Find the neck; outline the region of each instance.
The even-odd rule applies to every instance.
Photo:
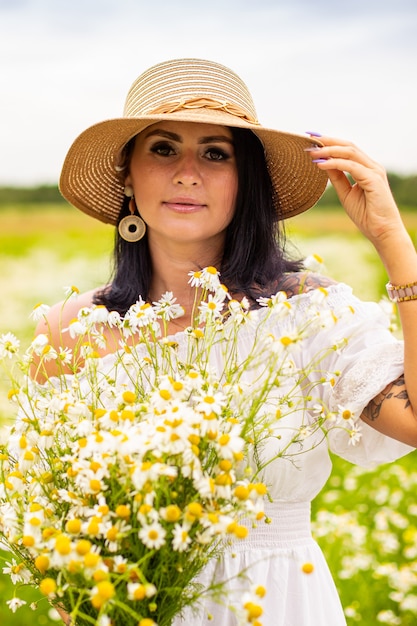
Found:
[[[172,291],[178,302],[185,309],[186,317],[190,317],[195,298],[195,288],[189,285],[189,272],[199,270],[207,266],[212,265],[218,269],[220,264],[221,251],[209,246],[202,247],[201,244],[193,246],[187,245],[167,246],[165,241],[163,246],[159,246],[155,242],[150,248],[152,263],[152,278],[149,296],[152,301],[158,300],[164,292]]]

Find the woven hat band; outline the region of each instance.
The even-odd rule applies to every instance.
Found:
[[[216,101],[216,100],[208,98],[195,98],[176,102],[169,102],[162,104],[158,107],[150,112],[150,115],[171,114],[183,110],[203,109],[214,110],[220,110],[242,119],[252,124],[259,125],[258,120],[254,119],[238,106],[232,103]]]
[[[172,62],[168,61],[153,67],[142,74],[132,85],[127,96],[124,111],[124,116],[129,118],[168,112],[172,104],[193,103],[198,101],[219,103],[215,107],[207,105],[203,108],[214,108],[228,112],[252,123],[257,123],[257,115],[252,98],[245,84],[232,70],[213,62],[196,59],[185,59]],[[202,108],[198,105],[187,108]],[[185,107],[181,106],[174,110],[180,110]]]

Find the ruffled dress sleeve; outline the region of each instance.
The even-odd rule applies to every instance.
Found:
[[[404,357],[403,342],[395,338],[389,328],[389,320],[380,305],[372,302],[364,302],[355,297],[348,285],[338,284],[330,288],[324,306],[335,312],[349,310],[351,314],[344,315],[331,329],[326,328],[316,334],[310,343],[309,356],[317,354],[322,346],[346,344],[343,348],[330,350],[323,363],[327,371],[340,372],[335,385],[320,385],[321,400],[331,411],[337,411],[339,406],[348,407],[356,416],[360,416],[367,404],[391,382],[399,377],[404,371],[403,359]],[[345,429],[333,429],[329,431],[328,439],[331,452],[355,464],[369,468],[393,461],[411,452],[415,449],[380,433],[365,423],[361,422],[362,438],[353,446],[348,433]]]

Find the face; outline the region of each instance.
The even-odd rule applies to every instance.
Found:
[[[162,122],[150,126],[137,136],[131,158],[129,173],[125,183],[132,185],[138,211],[146,223],[150,245],[158,240],[166,244],[168,240],[182,244],[191,243],[214,245],[223,245],[225,231],[233,216],[237,192],[238,180],[232,135],[229,129],[223,126],[181,122]]]

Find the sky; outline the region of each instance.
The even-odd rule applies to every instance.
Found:
[[[178,57],[206,58],[228,65],[246,82],[254,99],[259,119],[263,125],[300,134],[313,131],[353,141],[389,170],[402,175],[417,174],[417,1],[410,0],[185,0],[0,0],[0,185],[56,184],[65,155],[75,137],[90,125],[103,120],[121,116],[127,91],[138,75],[155,63]]]

